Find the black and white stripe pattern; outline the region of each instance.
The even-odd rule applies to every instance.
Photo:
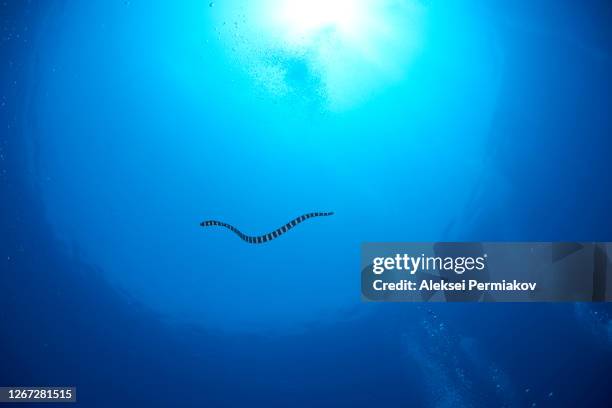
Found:
[[[227,228],[239,236],[243,240],[252,244],[258,244],[265,243],[282,235],[295,226],[308,219],[313,217],[330,216],[334,214],[333,212],[317,212],[313,213],[309,213],[296,218],[283,226],[272,232],[264,235],[255,237],[246,235],[232,225],[223,222],[212,220],[204,221],[199,224],[203,227],[218,226]]]

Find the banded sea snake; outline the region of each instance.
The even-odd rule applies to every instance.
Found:
[[[308,213],[294,219],[283,226],[270,233],[259,236],[248,236],[230,224],[214,220],[201,221],[200,226],[205,227],[218,226],[226,228],[238,235],[240,238],[248,243],[255,244],[265,243],[282,235],[295,226],[308,219],[313,217],[330,216],[334,214],[333,212],[316,212],[312,213]]]

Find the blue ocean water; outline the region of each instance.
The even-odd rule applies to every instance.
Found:
[[[81,406],[363,406],[370,405],[451,407],[606,406],[610,396],[608,373],[612,359],[611,309],[605,304],[457,304],[425,305],[361,303],[359,291],[359,247],[363,241],[526,240],[610,241],[612,192],[609,163],[612,142],[610,5],[602,1],[583,2],[365,1],[314,2],[303,10],[296,1],[140,2],[142,1],[87,1],[9,2],[2,4],[1,175],[0,299],[2,330],[0,385],[76,385]],[[203,219],[221,219],[252,235],[269,232],[302,213],[334,210],[333,217],[311,219],[266,246],[248,245],[226,230],[201,229]]]

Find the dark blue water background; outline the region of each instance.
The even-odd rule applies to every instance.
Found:
[[[612,240],[610,157],[612,151],[611,6],[606,2],[422,2],[413,26],[398,28],[400,39],[419,43],[412,55],[398,59],[387,51],[361,71],[342,55],[326,65],[311,53],[265,48],[247,27],[258,7],[241,8],[234,2],[72,1],[1,3],[0,96],[0,385],[76,385],[81,406],[185,406],[423,406],[442,407],[605,406],[609,402],[612,332],[609,306],[587,304],[364,304],[359,295],[359,243],[366,241],[503,240]],[[223,219],[252,234],[268,232],[296,216],[309,211],[336,211],[333,217],[311,220],[266,246],[249,246],[227,231],[203,230],[197,225],[205,218]],[[400,77],[379,68],[396,63]]]

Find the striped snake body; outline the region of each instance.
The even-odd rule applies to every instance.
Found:
[[[308,213],[296,218],[274,231],[264,235],[258,236],[250,236],[245,234],[232,225],[224,222],[213,220],[209,220],[201,222],[200,225],[204,227],[218,226],[226,228],[233,232],[243,240],[248,243],[255,244],[265,243],[279,237],[295,226],[310,218],[319,217],[330,216],[334,214],[333,212],[315,212],[313,213]]]

